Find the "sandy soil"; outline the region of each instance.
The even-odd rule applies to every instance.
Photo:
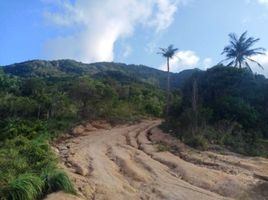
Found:
[[[163,133],[156,127],[162,122],[159,120],[148,120],[135,125],[115,127],[108,130],[100,129],[88,132],[86,131],[79,136],[67,138],[56,145],[63,167],[69,174],[76,186],[80,194],[79,198],[84,199],[107,200],[155,200],[159,199],[182,200],[196,200],[239,199],[247,200],[254,199],[263,200],[268,199],[268,159],[260,158],[243,157],[235,154],[227,155],[207,151],[201,152],[188,147],[169,135]],[[58,199],[51,194],[49,200],[54,199]]]

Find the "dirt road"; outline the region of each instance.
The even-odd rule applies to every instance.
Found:
[[[85,132],[82,136],[69,138],[56,145],[58,149],[62,164],[73,180],[81,196],[81,199],[110,200],[155,200],[160,199],[185,200],[250,199],[268,199],[268,160],[263,158],[255,158],[243,157],[235,155],[222,155],[211,152],[201,152],[189,148],[170,136],[161,132],[156,126],[160,124],[160,120],[151,121],[147,120],[135,125],[115,127],[110,130],[98,130],[89,132]]]

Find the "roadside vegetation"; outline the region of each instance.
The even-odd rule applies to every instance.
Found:
[[[206,71],[190,70],[177,74],[169,73],[169,61],[174,55],[177,49],[170,45],[167,49],[161,49],[161,53],[167,60],[168,72],[163,72],[142,66],[127,66],[123,64],[107,63],[84,64],[69,60],[53,61],[29,61],[0,68],[0,200],[29,200],[40,199],[50,193],[61,190],[69,193],[76,194],[74,187],[66,174],[57,167],[58,161],[50,147],[49,142],[63,133],[67,132],[74,126],[82,121],[89,120],[104,119],[113,124],[131,122],[150,117],[166,117],[162,127],[189,145],[204,150],[222,146],[230,150],[247,155],[262,156],[267,156],[268,124],[268,79],[261,75],[252,74],[248,61],[257,62],[252,59],[253,55],[262,54],[263,48],[251,48],[259,39],[247,38],[244,32],[239,38],[232,34],[230,36],[230,45],[224,48],[223,54],[227,56],[229,62],[227,66],[220,64]],[[162,144],[158,144],[158,151],[165,151],[170,149]]]
[[[66,174],[57,168],[57,159],[50,147],[49,141],[67,131],[77,123],[83,120],[105,119],[113,123],[120,123],[132,121],[151,116],[161,116],[164,103],[162,91],[149,85],[132,82],[121,83],[120,81],[104,79],[100,80],[94,80],[88,76],[72,77],[45,78],[41,77],[24,78],[17,76],[12,76],[0,71],[0,78],[0,178],[0,200],[28,200],[39,199],[50,193],[61,190],[69,193],[76,194],[74,187]]]

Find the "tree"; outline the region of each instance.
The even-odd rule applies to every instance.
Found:
[[[91,117],[95,117],[97,111],[96,106],[100,99],[102,91],[96,89],[96,81],[93,80],[87,77],[82,77],[75,81],[74,82],[71,88],[70,94],[72,98],[82,104],[80,108],[80,113],[83,118]]]
[[[178,49],[179,48],[174,48],[173,45],[169,45],[168,48],[164,49],[166,48],[160,48],[160,52],[157,53],[160,54],[167,59],[167,102],[166,115],[168,116],[169,111],[170,97],[170,69],[169,60],[172,59],[175,54],[175,53]]]
[[[233,33],[229,34],[230,42],[230,44],[224,48],[222,54],[226,54],[226,59],[224,59],[221,63],[225,61],[231,60],[232,61],[228,63],[228,66],[232,66],[242,68],[243,64],[246,68],[250,69],[248,62],[249,61],[256,63],[259,67],[263,69],[263,67],[260,63],[253,59],[252,60],[252,56],[257,55],[264,55],[266,54],[262,52],[266,50],[263,48],[252,48],[253,45],[260,40],[259,38],[255,38],[251,37],[247,38],[247,31],[245,31],[239,38]]]

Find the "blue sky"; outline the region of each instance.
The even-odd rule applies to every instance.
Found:
[[[4,65],[34,59],[62,59],[69,58],[88,63],[100,61],[107,61],[124,62],[130,64],[142,64],[161,69],[165,69],[165,60],[156,54],[159,47],[166,47],[171,43],[180,49],[175,58],[171,61],[172,71],[177,72],[184,69],[198,67],[202,69],[207,68],[225,58],[219,54],[228,42],[228,34],[233,31],[239,35],[247,29],[249,36],[262,38],[257,45],[268,49],[268,0],[146,0],[29,0],[25,1],[17,0],[0,0],[0,45],[0,65]],[[268,56],[254,57],[267,68],[263,71],[253,66],[254,71],[268,75]]]

